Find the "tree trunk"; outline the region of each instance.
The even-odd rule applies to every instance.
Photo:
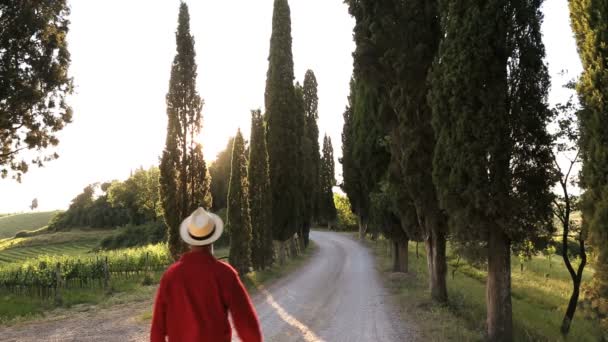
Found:
[[[574,280],[573,285],[573,291],[571,296],[569,302],[565,315],[562,322],[561,329],[560,328],[561,333],[565,335],[569,333],[570,328],[577,306],[580,290],[580,281]]]
[[[362,240],[363,240],[364,236],[364,232],[362,220],[361,220],[360,216],[357,217],[359,232],[359,239]]]
[[[420,242],[416,241],[416,259],[419,259],[419,243]]]
[[[506,234],[498,229],[491,229],[489,233],[488,256],[488,271],[486,291],[487,319],[487,333],[489,341],[512,341],[512,313],[511,288],[510,242]]]
[[[408,246],[409,240],[406,239],[399,242],[398,247],[398,254],[400,269],[399,267],[399,272],[408,273]]]
[[[285,259],[285,251],[283,247],[283,243],[280,241],[274,240],[276,241],[273,241],[275,252],[280,266],[284,265]]]
[[[425,244],[427,256],[427,265],[429,277],[429,287],[431,294],[431,298],[436,301],[442,303],[447,301],[447,284],[446,280],[447,270],[446,245],[446,239],[444,234],[431,232],[430,236],[425,239]]]
[[[392,248],[393,268],[393,272],[399,272],[401,268],[400,264],[399,251],[399,244],[396,240],[392,240]]]
[[[581,258],[581,262],[576,273],[575,273],[568,256],[568,248],[567,243],[568,229],[564,229],[564,236],[562,253],[564,260],[573,282],[573,290],[560,330],[562,334],[567,335],[569,332],[572,321],[577,307],[583,272],[586,265],[587,259],[584,240],[579,239]]]

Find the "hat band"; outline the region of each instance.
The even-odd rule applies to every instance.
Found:
[[[216,230],[215,225],[213,229],[209,234],[208,234],[204,236],[200,237],[195,236],[188,231],[188,235],[193,239],[197,241],[201,241],[209,239],[215,232]]]

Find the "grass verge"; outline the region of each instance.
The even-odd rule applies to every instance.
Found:
[[[485,301],[485,272],[465,263],[461,259],[460,264],[452,279],[453,265],[448,266],[448,285],[449,303],[445,305],[436,304],[430,300],[424,248],[420,243],[420,253],[417,259],[414,243],[410,244],[409,253],[409,275],[397,276],[391,274],[391,261],[386,240],[375,242],[366,241],[367,245],[374,251],[379,269],[381,270],[387,286],[397,297],[404,318],[418,325],[423,341],[483,341],[484,337],[486,312]],[[596,322],[586,318],[583,307],[578,309],[568,337],[563,338],[559,332],[560,326],[570,293],[569,278],[562,273],[566,270],[556,259],[550,267],[548,261],[540,256],[526,263],[523,274],[519,268],[519,263],[514,259],[512,272],[514,336],[514,341],[600,341],[602,334]]]

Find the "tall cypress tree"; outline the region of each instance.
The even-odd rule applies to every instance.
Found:
[[[304,90],[298,81],[294,87],[295,95],[295,103],[297,146],[299,147],[298,152],[297,168],[300,172],[299,176],[297,180],[299,193],[298,198],[298,228],[297,232],[300,239],[299,244],[306,245],[312,217],[312,201],[310,201],[312,184],[313,184],[312,163],[312,144],[307,135],[306,115]]]
[[[261,270],[271,266],[273,262],[272,227],[271,223],[272,217],[272,209],[268,160],[268,155],[266,142],[264,121],[260,110],[252,111],[252,119],[250,143],[250,153],[248,171],[250,203],[250,213],[253,239],[252,242],[252,261],[253,265],[256,269]]]
[[[228,197],[227,220],[227,228],[230,232],[230,252],[229,261],[232,266],[242,274],[249,272],[251,265],[251,256],[252,228],[250,215],[249,198],[249,186],[247,176],[247,160],[245,152],[245,143],[239,128],[234,141],[234,146],[232,155],[231,172]]]
[[[510,251],[521,243],[544,233],[543,229],[552,225],[551,203],[553,196],[550,189],[553,184],[551,154],[551,139],[545,128],[550,117],[546,102],[549,83],[547,69],[543,62],[545,53],[540,30],[542,15],[540,11],[541,1],[512,0],[505,5],[504,1],[475,1],[449,0],[442,3],[441,12],[442,26],[446,30],[432,71],[430,100],[433,114],[433,125],[437,138],[434,159],[433,177],[441,205],[449,214],[449,224],[457,240],[482,242],[487,249],[488,271],[486,293],[488,338],[493,341],[511,341],[512,337],[511,274]]]
[[[581,136],[580,142],[583,164],[581,182],[585,192],[582,199],[582,206],[584,227],[589,231],[591,241],[597,252],[594,262],[595,273],[589,296],[594,301],[605,301],[600,305],[593,305],[599,308],[600,314],[608,321],[608,274],[608,176],[608,99],[608,27],[606,23],[608,15],[608,4],[604,1],[569,0],[572,25],[584,69],[577,88],[583,110],[578,113]]]
[[[179,236],[179,223],[190,214],[195,202],[205,205],[210,205],[211,199],[208,193],[209,183],[201,146],[197,147],[194,138],[201,132],[202,110],[203,102],[196,89],[197,67],[195,61],[194,39],[190,33],[188,6],[181,2],[179,13],[178,26],[176,34],[177,52],[173,62],[168,93],[166,97],[168,121],[166,143],[161,159],[160,172],[160,186],[164,215],[168,230],[168,239],[170,252],[175,259],[186,249]]]
[[[342,157],[339,162],[342,164],[343,176],[343,180],[340,188],[345,192],[349,200],[352,212],[357,216],[359,223],[359,237],[362,238],[363,230],[361,219],[361,213],[362,203],[364,199],[360,174],[356,164],[354,149],[355,140],[354,109],[356,97],[356,81],[354,77],[350,80],[350,93],[348,97],[348,103],[343,114],[344,124],[342,134]],[[320,181],[319,190],[321,187],[321,172],[320,175]],[[321,206],[321,202],[319,198],[319,206]]]
[[[321,196],[320,213],[321,219],[329,225],[337,219],[337,213],[333,197],[333,188],[336,184],[335,175],[335,165],[333,153],[333,147],[329,136],[325,135],[323,146],[323,155],[321,163]]]
[[[265,96],[265,105],[266,109],[265,118],[267,125],[267,139],[273,210],[273,239],[284,242],[291,238],[298,229],[298,218],[299,186],[295,181],[299,176],[299,171],[296,166],[299,152],[296,124],[297,119],[295,101],[291,27],[290,9],[287,0],[275,0],[273,17],[272,30]]]
[[[311,178],[308,190],[308,197],[311,213],[310,221],[311,223],[317,220],[319,215],[319,209],[320,191],[319,187],[320,181],[320,167],[321,159],[319,142],[318,113],[318,85],[316,77],[312,70],[307,70],[304,80],[303,87],[304,103],[306,123],[306,136],[310,144],[309,149],[310,154],[309,159],[310,164],[307,169]],[[306,231],[305,239],[308,240],[308,231]]]

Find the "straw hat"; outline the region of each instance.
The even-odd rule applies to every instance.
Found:
[[[223,223],[220,217],[212,213],[207,212],[205,209],[199,207],[188,217],[180,224],[180,235],[183,241],[192,246],[200,246],[209,245],[218,240],[223,232]]]

